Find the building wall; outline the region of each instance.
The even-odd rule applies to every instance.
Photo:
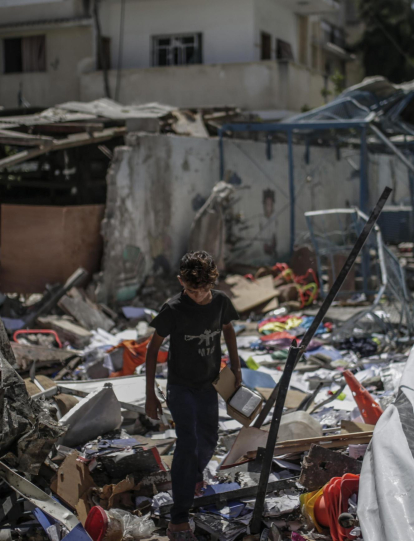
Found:
[[[298,24],[298,17],[293,11],[277,1],[273,0],[254,0],[255,16],[254,20],[255,26],[255,60],[260,60],[260,36],[261,32],[266,32],[272,36],[272,58],[276,58],[276,38],[281,39],[291,44],[294,58],[298,62],[299,29]]]
[[[279,109],[299,112],[303,106],[316,107],[324,104],[321,92],[324,85],[323,77],[315,72],[293,63],[269,61],[247,63],[181,66],[164,68],[152,68],[121,71],[119,101],[125,104],[132,103],[137,104],[155,101],[179,107],[196,107],[234,105],[247,109]],[[81,101],[90,101],[104,96],[103,76],[102,72],[90,72],[81,75]],[[118,73],[113,69],[109,74],[111,93],[114,95]]]
[[[206,200],[219,177],[218,140],[175,136],[131,134],[128,138],[128,146],[117,148],[108,176],[108,193],[106,215],[103,228],[104,242],[104,268],[101,294],[104,299],[115,299],[127,284],[137,287],[146,275],[154,271],[155,265],[174,271],[187,247],[190,228],[201,201]],[[290,209],[287,144],[273,145],[271,160],[266,159],[266,144],[247,140],[224,140],[226,179],[232,179],[237,187],[234,213],[242,218],[242,229],[233,231],[244,239],[238,250],[228,254],[231,261],[255,264],[272,263],[283,260],[288,255],[290,239]],[[308,229],[303,215],[306,211],[348,207],[359,204],[359,149],[343,149],[339,160],[335,148],[311,148],[309,164],[305,162],[305,146],[294,145],[294,160],[296,207],[296,239]],[[375,202],[393,167],[394,175],[399,182],[393,203],[398,204],[406,202],[409,194],[407,184],[408,172],[390,155],[376,155],[369,158],[370,206]],[[275,239],[276,255],[266,254],[265,247]],[[267,193],[274,203],[265,210],[264,200]],[[135,249],[135,259],[129,256]]]
[[[80,99],[80,73],[84,60],[93,56],[93,31],[91,26],[85,27],[76,27],[48,29],[22,33],[17,31],[4,34],[0,34],[0,104],[5,107],[18,107],[18,92],[21,84],[23,98],[33,106],[40,106],[49,107],[67,101]],[[20,37],[46,34],[46,72],[14,73],[4,74],[3,37]]]
[[[85,12],[85,8],[88,3],[83,0],[0,0],[0,26],[15,23],[21,23],[68,18],[87,16]]]
[[[125,0],[125,15],[123,49],[121,63],[123,68],[146,68],[151,66],[152,36],[188,33],[203,33],[203,62],[207,64],[222,62],[245,62],[254,60],[254,41],[253,0],[176,0],[155,0],[147,1]],[[120,11],[121,3],[117,0],[104,0],[100,6],[102,26],[102,34],[111,38],[111,64],[115,69],[118,65],[120,19],[121,15]]]

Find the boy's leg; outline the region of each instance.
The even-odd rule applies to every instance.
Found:
[[[197,449],[196,416],[196,392],[184,386],[168,385],[167,390],[167,402],[175,424],[175,428],[177,436],[176,446],[171,470],[172,488],[174,504],[171,510],[171,524],[183,524],[188,522],[189,518],[188,513],[194,498],[198,464]]]
[[[212,385],[210,389],[198,391],[197,396],[197,415],[196,420],[198,461],[197,464],[197,484],[203,480],[203,474],[204,470],[214,454],[218,439],[218,424],[219,420],[218,407],[218,394]]]

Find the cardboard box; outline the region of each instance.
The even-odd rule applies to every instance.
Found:
[[[231,417],[247,427],[248,427],[255,418],[261,411],[263,403],[262,398],[250,416],[247,416],[237,410],[229,404],[233,397],[239,390],[235,388],[235,377],[229,365],[222,370],[217,378],[213,383],[213,385],[222,398],[224,399],[227,405],[227,412]],[[244,389],[248,389],[246,387],[242,386]]]

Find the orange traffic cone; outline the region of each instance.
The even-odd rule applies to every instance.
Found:
[[[368,424],[375,425],[382,414],[384,412],[379,405],[372,397],[368,391],[364,388],[350,371],[346,369],[343,374],[346,381],[353,394],[353,396],[364,420]]]

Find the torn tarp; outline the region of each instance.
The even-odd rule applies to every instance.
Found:
[[[361,473],[358,506],[358,514],[364,541],[394,541],[398,539],[414,539],[414,523],[412,511],[412,506],[414,479],[414,347],[410,354],[395,403],[388,406],[376,425],[372,441],[368,448],[364,459]]]
[[[17,373],[6,358],[14,361],[14,357],[8,348],[9,344],[4,332],[4,328],[0,320],[0,332],[1,336],[0,349],[0,457],[12,450],[18,457],[18,468],[30,474],[37,474],[41,466],[55,442],[64,432],[51,417],[46,404],[31,400],[23,380]]]

